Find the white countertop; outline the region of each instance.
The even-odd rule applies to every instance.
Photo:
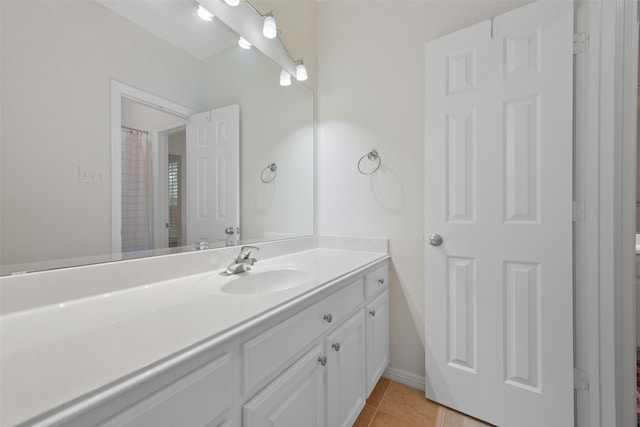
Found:
[[[262,265],[293,264],[316,270],[313,282],[301,287],[256,295],[234,295],[221,292],[218,286],[206,286],[206,277],[220,274],[218,270],[122,290],[63,303],[7,314],[0,317],[1,346],[0,351],[0,425],[12,425],[26,420],[128,375],[140,371],[159,360],[175,354],[194,344],[219,339],[240,330],[258,316],[276,312],[286,304],[299,300],[338,279],[387,257],[385,253],[330,249],[314,249],[260,261],[255,266],[257,272]]]

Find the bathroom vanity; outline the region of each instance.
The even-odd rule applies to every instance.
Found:
[[[2,425],[135,426],[249,426],[284,425],[315,426],[351,426],[389,361],[388,311],[388,256],[386,252],[322,247],[311,237],[302,250],[279,255],[278,242],[263,245],[265,256],[247,273],[227,277],[219,275],[221,268],[149,283],[138,277],[134,286],[61,302],[12,311],[1,316]],[[209,264],[222,265],[237,248],[184,255],[209,259]],[[84,266],[81,277],[105,271],[108,266]],[[117,263],[112,266],[112,281],[125,280],[126,272],[117,273]],[[16,288],[3,277],[11,296]],[[134,261],[140,264],[160,262],[156,259]],[[168,257],[164,262],[177,262],[174,257]]]

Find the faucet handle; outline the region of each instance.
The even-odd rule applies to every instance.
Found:
[[[243,246],[240,251],[239,258],[244,259],[249,259],[249,258],[251,254],[252,250],[261,250],[257,247],[253,246]],[[255,259],[252,259],[253,262],[255,262]]]

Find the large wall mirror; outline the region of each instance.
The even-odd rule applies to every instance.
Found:
[[[311,90],[294,79],[290,86],[279,85],[280,67],[255,48],[247,50],[238,47],[238,36],[219,21],[205,22],[197,17],[195,3],[190,0],[158,1],[79,1],[53,0],[37,1],[1,1],[1,46],[0,259],[2,275],[30,271],[308,235],[314,232],[314,104]]]

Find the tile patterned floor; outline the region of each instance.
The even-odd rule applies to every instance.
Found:
[[[440,405],[425,398],[422,390],[412,388],[385,378],[381,378],[368,399],[353,427],[486,427],[490,425]]]

